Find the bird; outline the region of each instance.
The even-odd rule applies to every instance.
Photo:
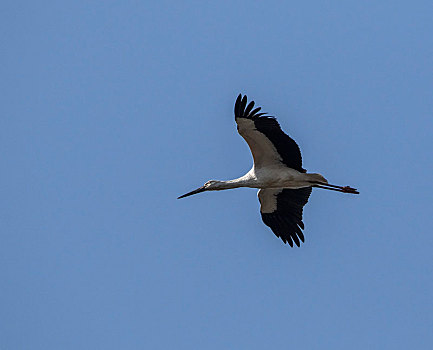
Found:
[[[302,158],[299,146],[290,136],[283,132],[276,118],[261,111],[261,107],[255,107],[255,101],[247,102],[247,96],[239,94],[235,102],[234,113],[238,132],[248,144],[253,158],[253,166],[246,174],[236,179],[225,181],[212,180],[208,181],[202,186],[177,198],[179,199],[207,191],[217,191],[243,187],[247,187],[259,189],[257,194],[260,204],[260,211],[263,222],[284,242],[293,247],[305,242],[304,234],[303,209],[307,203],[313,188],[319,188],[351,194],[359,194],[358,190],[349,186],[339,186],[330,184],[320,173],[308,173],[302,166]]]

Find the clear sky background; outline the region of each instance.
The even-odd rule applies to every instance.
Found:
[[[432,175],[433,171],[433,2],[427,1],[107,1],[6,1],[1,8],[0,220],[0,349],[432,349],[433,343]],[[176,197],[212,179],[229,179],[245,174],[253,163],[248,147],[236,131],[233,114],[234,100],[241,91],[279,120],[284,130],[299,143],[307,170],[321,173],[332,183],[357,187],[362,194],[356,196],[315,189],[304,211],[306,243],[297,249],[284,245],[261,221],[255,189],[245,189],[208,193],[176,201]]]

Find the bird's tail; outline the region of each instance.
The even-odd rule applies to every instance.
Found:
[[[309,174],[304,174],[308,176],[308,181],[312,183],[318,183],[327,184],[328,182],[321,174],[315,173],[307,173]]]

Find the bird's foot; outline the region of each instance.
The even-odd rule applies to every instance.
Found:
[[[359,194],[359,192],[355,189],[349,186],[344,186],[343,188],[342,186],[342,191],[346,193]]]

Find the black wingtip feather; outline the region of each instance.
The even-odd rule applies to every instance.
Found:
[[[236,100],[235,105],[234,112],[236,117],[240,115],[240,105],[242,97],[242,94],[239,94]]]
[[[300,247],[300,243],[299,239],[296,234],[292,234],[291,236],[293,240],[298,247]]]
[[[246,108],[244,112],[244,115],[248,116],[249,114],[250,116],[250,113],[254,106],[254,101],[251,101]]]
[[[293,249],[294,246],[292,240],[290,237],[286,237],[288,238],[286,239],[289,244]]]
[[[298,235],[300,239],[304,244],[305,240],[305,239],[302,231],[298,231]]]
[[[252,111],[251,111],[249,116],[252,117],[254,117],[256,113],[260,111],[261,109],[261,107],[257,107],[257,108]]]
[[[247,101],[247,97],[248,96],[244,95],[241,101],[240,110],[241,115],[244,115],[244,113]]]

